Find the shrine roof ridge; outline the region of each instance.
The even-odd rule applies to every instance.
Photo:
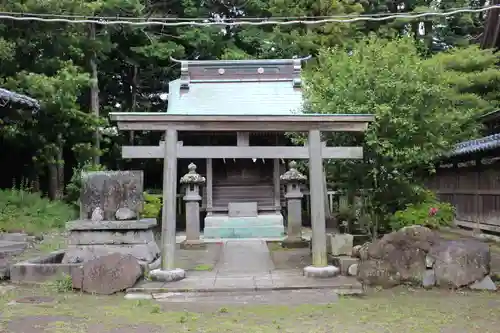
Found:
[[[231,66],[252,65],[250,66],[267,65],[290,65],[311,59],[310,54],[309,56],[300,58],[280,59],[256,59],[234,60],[187,60],[171,58],[172,61],[177,63],[198,66],[227,66],[225,65]]]

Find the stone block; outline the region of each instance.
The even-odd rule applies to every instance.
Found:
[[[105,230],[98,232],[86,230],[75,230],[70,232],[68,239],[68,245],[96,245],[100,244],[105,245],[110,244],[147,244],[155,241],[152,229],[148,229],[146,230],[127,230],[121,231]]]
[[[176,269],[170,270],[166,270],[156,269],[149,272],[149,275],[153,281],[172,282],[181,280],[185,278],[186,277],[186,273],[183,269],[177,268]]]
[[[123,255],[116,253],[100,257],[94,260],[84,263],[81,270],[73,271],[71,273],[73,288],[82,290],[88,293],[92,293],[108,295],[125,290],[133,286],[142,275],[143,271],[136,259],[129,255]]]
[[[340,270],[340,274],[345,276],[349,275],[348,271],[350,266],[354,264],[358,264],[359,260],[358,258],[354,258],[349,256],[329,256],[329,260],[332,265],[339,268]]]
[[[304,268],[304,276],[308,277],[319,278],[328,278],[336,276],[339,273],[340,269],[334,266],[317,267],[313,266],[308,266]]]
[[[103,210],[103,220],[114,220],[117,209],[125,207],[139,215],[143,208],[143,171],[99,171],[97,172],[82,172],[82,184],[80,198],[82,219],[90,219],[96,207]]]
[[[347,272],[349,276],[357,276],[358,268],[358,263],[354,264],[353,264],[349,266]]]
[[[55,279],[65,275],[71,275],[76,270],[81,270],[81,264],[63,264],[62,261],[65,251],[60,249],[60,251],[56,251],[44,256],[13,264],[10,268],[10,279],[12,283],[41,283]]]
[[[482,279],[470,285],[469,288],[473,290],[485,290],[496,291],[497,287],[495,283],[494,283],[489,275],[487,275]]]
[[[328,252],[335,256],[342,256],[340,255],[350,256],[352,255],[353,247],[353,235],[349,234],[340,234],[334,233],[336,234],[330,234],[329,239],[330,248]]]
[[[134,244],[118,245],[114,244],[106,245],[101,244],[95,245],[73,245],[69,246],[66,254],[63,259],[63,263],[79,263],[94,260],[102,256],[105,256],[114,253],[125,255],[131,255],[135,258],[142,264],[154,262],[153,261],[160,256],[160,251],[156,243],[157,242],[150,242],[146,244]]]
[[[257,202],[241,202],[234,203],[236,202],[230,202],[228,205],[228,213],[229,217],[257,217],[258,213],[258,207]]]
[[[422,286],[425,288],[430,288],[434,287],[436,283],[436,279],[434,270],[432,269],[427,269],[424,273],[422,280]]]
[[[283,215],[274,213],[272,214],[260,214],[256,217],[229,217],[226,215],[212,215],[205,218],[204,238],[273,238],[281,238],[284,234],[284,230]]]
[[[82,220],[72,221],[66,223],[66,230],[70,231],[77,230],[88,230],[98,232],[109,230],[139,230],[150,229],[154,228],[157,224],[156,219],[152,218],[147,219],[142,219],[138,221],[117,221],[109,220],[98,222],[94,222],[86,220]]]

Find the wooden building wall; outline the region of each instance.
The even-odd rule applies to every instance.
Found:
[[[476,157],[470,156],[464,158],[460,161],[451,162],[440,166],[437,170],[436,174],[429,180],[428,187],[436,192],[441,201],[449,202],[455,206],[456,210],[456,221],[457,225],[469,228],[474,228],[494,232],[500,232],[500,157],[500,153],[498,150],[495,154],[491,154],[487,157]]]

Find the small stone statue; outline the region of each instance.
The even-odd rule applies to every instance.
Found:
[[[92,213],[91,220],[94,222],[99,222],[103,221],[104,218],[103,213],[104,213],[102,209],[99,207],[96,207]]]

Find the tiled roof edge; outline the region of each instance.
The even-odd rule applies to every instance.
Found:
[[[38,101],[28,96],[13,92],[6,89],[0,88],[0,98],[10,102],[22,104],[30,108],[37,110],[41,107]]]
[[[454,156],[466,154],[473,153],[480,151],[485,151],[494,149],[500,147],[500,133],[495,134],[481,138],[462,142],[456,145],[455,146],[450,155]]]

